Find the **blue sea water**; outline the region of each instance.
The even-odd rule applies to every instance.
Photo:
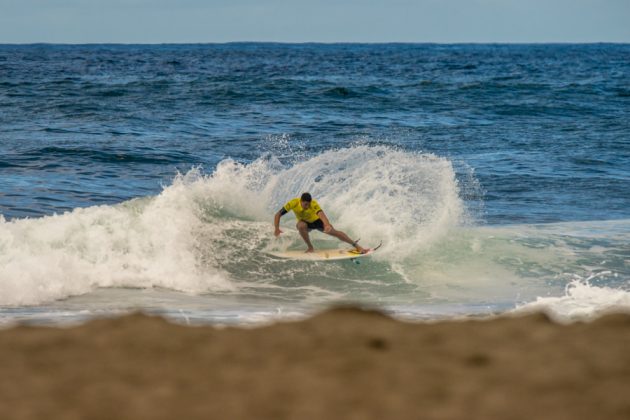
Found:
[[[588,318],[609,310],[630,310],[630,44],[553,45],[305,44],[240,43],[191,45],[0,45],[0,324],[26,321],[59,323],[141,309],[185,322],[238,324],[304,316],[332,304],[350,302],[380,308],[402,318],[423,319],[542,309],[563,320]],[[368,246],[384,241],[377,254],[358,265],[350,262],[298,262],[274,259],[268,251],[304,248],[290,215],[283,217],[283,237],[273,238],[272,216],[286,201],[310,190],[337,227]],[[317,248],[336,247],[338,243],[316,232],[312,235]]]

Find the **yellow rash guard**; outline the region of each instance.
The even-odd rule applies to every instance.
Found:
[[[311,223],[319,219],[318,212],[322,210],[317,201],[313,199],[308,209],[303,209],[301,205],[301,198],[294,198],[285,204],[283,208],[286,212],[293,211],[295,215],[297,220],[302,220],[308,223]]]

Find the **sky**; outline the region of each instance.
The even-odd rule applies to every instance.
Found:
[[[0,0],[0,43],[167,43],[257,41],[266,42],[423,42],[440,43],[477,42],[522,43],[559,42],[577,43],[588,42],[630,42],[630,0],[312,0]]]

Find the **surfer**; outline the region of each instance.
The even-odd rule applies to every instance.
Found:
[[[292,210],[298,221],[296,226],[301,236],[308,247],[306,252],[313,252],[314,248],[310,240],[309,232],[314,229],[335,237],[355,247],[357,251],[363,254],[368,251],[356,243],[346,233],[336,230],[330,223],[326,215],[317,202],[312,197],[310,193],[305,192],[299,198],[295,198],[289,201],[275,214],[274,221],[275,230],[274,234],[277,238],[283,232],[279,226],[281,217],[285,214]]]

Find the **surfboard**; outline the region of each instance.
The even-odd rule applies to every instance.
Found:
[[[317,249],[311,253],[306,253],[302,250],[294,250],[275,252],[269,252],[268,254],[279,258],[296,260],[311,261],[329,261],[344,260],[348,259],[351,260],[368,257],[381,247],[382,243],[380,243],[376,248],[369,248],[367,252],[363,254],[359,253],[353,249],[344,248],[330,249]]]

